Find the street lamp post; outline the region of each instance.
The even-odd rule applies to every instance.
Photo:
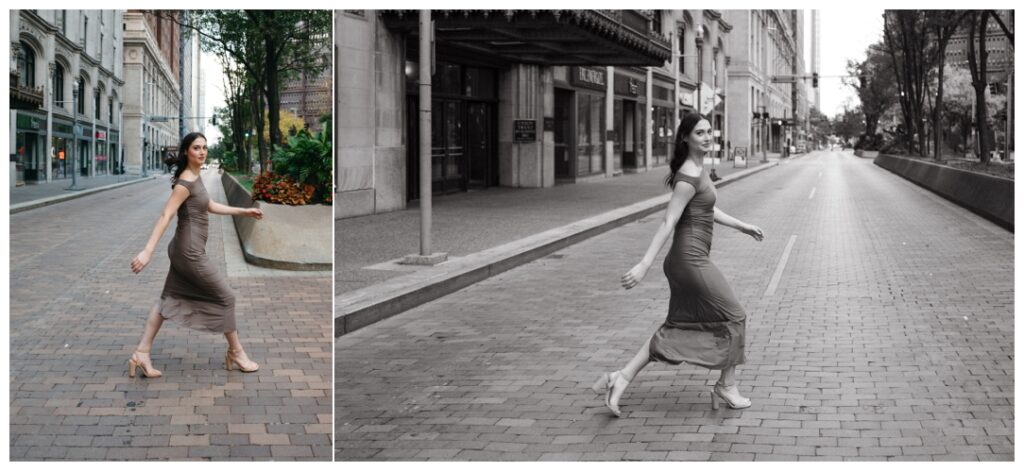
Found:
[[[77,174],[79,170],[77,161],[80,156],[78,156],[75,147],[77,147],[77,140],[70,150],[72,157],[72,185],[64,189],[67,191],[80,191],[85,189],[77,186]],[[72,91],[73,99],[69,101],[74,104],[76,103],[80,92],[79,82],[75,81],[73,85]],[[77,135],[78,124],[74,124],[74,135]],[[54,102],[62,104],[68,102],[68,100]],[[65,169],[67,168],[67,164],[65,162]]]
[[[761,127],[761,134],[760,138],[761,142],[762,158],[761,163],[768,163],[766,148],[767,144],[766,142],[767,132],[766,124],[767,126],[767,116],[766,105],[760,105],[759,107],[760,111],[760,115],[759,115]]]
[[[147,162],[148,158],[147,153],[148,141],[146,137],[146,126],[150,121],[149,112],[150,88],[157,83],[153,82],[144,82],[144,91],[143,104],[142,108],[143,112],[142,126],[140,126],[141,136],[140,142],[141,146],[141,155],[142,177],[148,177],[147,166]]]

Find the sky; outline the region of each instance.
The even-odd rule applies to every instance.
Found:
[[[819,85],[821,93],[821,111],[831,118],[842,112],[844,103],[852,107],[860,103],[853,89],[842,84],[841,78],[835,76],[846,75],[846,63],[848,59],[863,60],[868,46],[881,40],[883,33],[882,8],[867,8],[863,6],[847,8],[831,7],[819,10],[821,17],[821,67]],[[810,22],[810,14],[805,16]]]
[[[204,108],[202,116],[214,117],[214,107],[224,107],[225,99],[222,65],[218,61],[215,55],[203,51],[201,59],[202,67],[204,71],[205,99]],[[211,147],[221,139],[221,134],[218,128],[207,122],[205,133],[208,143]]]

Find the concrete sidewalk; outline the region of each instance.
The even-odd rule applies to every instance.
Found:
[[[562,248],[662,209],[669,198],[664,182],[668,168],[663,166],[646,173],[620,176],[598,182],[563,185],[545,189],[515,189],[501,188],[434,198],[434,252],[449,252],[449,261],[430,268],[402,266],[394,263],[405,255],[417,252],[419,245],[419,209],[414,207],[401,211],[336,221],[335,335],[345,334]],[[779,164],[778,155],[770,155],[768,164],[751,158],[748,168],[734,168],[730,162],[716,164],[720,187]],[[704,168],[712,168],[709,160]]]
[[[144,181],[149,181],[164,176],[169,179],[170,174],[158,173],[151,173],[145,177],[134,175],[104,175],[92,177],[77,177],[74,190],[68,190],[72,185],[72,179],[62,179],[36,184],[28,184],[18,187],[9,189],[10,199],[10,214],[26,211],[120,187]]]

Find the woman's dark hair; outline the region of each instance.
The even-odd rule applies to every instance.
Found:
[[[192,132],[183,137],[179,145],[176,163],[175,162],[176,168],[171,182],[173,188],[181,174],[188,165],[188,154],[187,152],[192,143],[198,138],[206,139],[205,135],[199,132]]]
[[[673,155],[670,165],[670,172],[665,181],[667,186],[672,187],[676,174],[686,160],[689,156],[689,148],[684,138],[688,137],[699,122],[704,119],[699,113],[691,112],[683,116],[676,131]]]

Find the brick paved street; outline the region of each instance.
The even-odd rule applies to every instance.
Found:
[[[138,276],[131,273],[128,261],[141,250],[170,191],[167,179],[154,180],[11,216],[11,366],[11,460],[127,460],[150,459],[329,460],[331,452],[331,277],[320,272],[301,276],[270,276],[268,271],[254,271],[254,276],[227,278],[236,293],[239,332],[248,354],[262,365],[259,372],[247,374],[222,368],[226,344],[222,335],[193,331],[167,321],[156,340],[152,359],[165,376],[158,379],[127,378],[125,363],[139,339],[148,310],[159,295],[169,264],[166,251],[176,220],[159,245],[150,266]],[[225,270],[225,239],[222,225],[231,224],[227,217],[211,215],[208,254]],[[203,178],[212,195],[222,195],[217,176],[209,171]]]
[[[738,369],[741,390],[753,400],[751,409],[711,411],[709,392],[718,375],[698,367],[652,364],[640,374],[623,397],[623,418],[614,419],[588,387],[601,372],[621,368],[665,317],[669,291],[658,261],[642,285],[627,293],[618,286],[619,276],[638,261],[654,233],[657,217],[646,218],[336,339],[335,457],[346,460],[1014,460],[1013,235],[849,153],[815,153],[721,189],[718,207],[764,229],[767,238],[761,243],[718,225],[711,255],[748,311],[747,363]],[[774,289],[770,282],[791,239],[793,247]]]

